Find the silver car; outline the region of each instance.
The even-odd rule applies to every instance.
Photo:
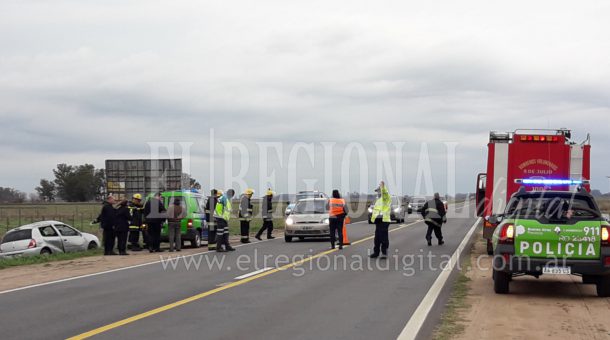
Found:
[[[290,203],[286,208],[285,211],[285,216],[289,216],[292,211],[296,205],[300,200],[311,198],[327,198],[326,194],[322,192],[316,191],[302,191],[298,193],[297,193],[295,202]]]
[[[30,256],[83,251],[98,248],[100,245],[99,239],[94,235],[81,232],[72,227],[57,221],[42,221],[12,229],[5,234],[0,245],[0,257]]]
[[[286,220],[285,233],[285,242],[291,242],[294,236],[302,240],[307,237],[313,237],[317,238],[324,237],[330,237],[329,218],[329,210],[328,199],[324,198],[307,198],[299,201],[294,207]]]

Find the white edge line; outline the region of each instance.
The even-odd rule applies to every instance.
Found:
[[[121,271],[133,269],[150,265],[162,263],[163,259],[158,261],[155,261],[131,266],[114,269],[100,272],[71,277],[53,281],[37,284],[1,291],[0,294],[1,295],[24,290],[40,287],[82,279],[97,276],[108,274]],[[243,244],[235,246],[235,248],[254,245],[270,241],[280,240],[280,237],[275,239],[253,242],[248,244]],[[185,258],[202,255],[215,252],[213,249],[212,251],[208,251],[182,256],[182,258]],[[351,223],[354,224],[361,223],[365,221],[362,221]]]
[[[100,272],[71,277],[53,281],[21,287],[3,291],[0,292],[0,296],[1,295],[24,290],[60,283],[81,279],[117,272],[127,270],[138,268],[150,265],[161,263],[168,259],[156,261],[130,266]],[[207,251],[188,255],[178,256],[176,258],[185,258],[197,256],[215,252],[215,250]],[[249,244],[243,244],[235,246],[236,248],[253,245],[270,241],[279,240],[279,238],[268,240],[253,242]]]
[[[458,262],[460,255],[470,240],[474,232],[482,219],[479,217],[464,238],[452,256],[448,266],[449,268],[445,267],[420,303],[418,307],[411,317],[403,330],[397,338],[399,340],[412,340],[416,338],[441,292]]]
[[[236,277],[235,280],[241,280],[249,277],[254,276],[267,271],[274,269],[273,267],[267,267],[262,269],[261,269],[247,274]]]

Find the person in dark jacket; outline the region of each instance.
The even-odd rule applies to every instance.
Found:
[[[216,230],[217,226],[213,215],[216,208],[216,206],[219,196],[219,191],[216,189],[211,189],[211,195],[207,199],[205,207],[205,219],[207,223],[208,231],[208,250],[215,250],[217,242],[216,237]]]
[[[258,240],[261,240],[261,236],[266,229],[267,232],[267,239],[273,239],[276,237],[272,236],[273,227],[273,208],[272,206],[273,192],[269,189],[266,196],[263,199],[261,211],[263,220],[263,224],[261,229],[257,233],[254,237]]]
[[[134,194],[131,201],[128,206],[131,216],[131,222],[129,228],[129,244],[128,248],[134,251],[141,251],[142,249],[139,243],[140,235],[142,233],[144,244],[147,245],[148,241],[145,226],[143,219],[143,212],[144,208],[142,204],[142,198],[141,194]]]
[[[446,222],[446,210],[444,204],[440,199],[439,193],[434,193],[434,199],[425,203],[422,209],[422,215],[428,227],[426,238],[429,247],[432,245],[432,231],[434,233],[439,245],[443,245],[444,244],[442,232],[441,228],[442,224]]]
[[[115,200],[113,196],[109,195],[104,203],[100,214],[97,220],[100,224],[103,234],[104,251],[104,255],[118,255],[114,252],[115,238],[116,211],[113,205],[115,204]]]
[[[120,202],[116,212],[116,223],[115,232],[117,239],[117,247],[119,251],[119,255],[129,255],[126,251],[130,222],[131,218],[130,211],[128,207],[128,200],[124,200]]]
[[[161,252],[160,246],[161,232],[162,226],[166,219],[166,209],[161,199],[160,193],[155,193],[153,197],[146,202],[144,209],[144,214],[149,236],[149,250],[151,253],[156,252]]]

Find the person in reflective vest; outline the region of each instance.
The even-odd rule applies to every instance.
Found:
[[[249,239],[250,225],[253,213],[253,206],[251,202],[251,199],[254,193],[254,189],[247,189],[242,195],[240,199],[239,212],[240,225],[241,239],[241,243],[250,243]]]
[[[441,228],[442,224],[446,222],[446,210],[443,202],[441,201],[439,193],[435,193],[433,200],[426,202],[422,208],[422,215],[428,228],[426,235],[426,238],[428,246],[432,246],[432,233],[433,231],[438,241],[439,246],[444,244],[444,242]]]
[[[389,247],[389,227],[391,220],[391,196],[383,181],[381,181],[379,186],[375,191],[378,197],[377,198],[374,205],[371,217],[371,222],[375,223],[376,227],[375,232],[373,253],[369,256],[372,258],[376,258],[380,256],[380,250],[382,259],[387,258],[387,251]]]
[[[229,189],[224,195],[219,198],[214,211],[214,217],[216,224],[216,239],[217,237],[216,251],[219,252],[233,251],[236,249],[231,246],[229,240],[229,222],[231,217],[232,207],[232,203],[231,201],[235,194],[233,189]]]
[[[347,206],[345,200],[341,198],[341,196],[338,190],[333,190],[332,194],[332,198],[329,199],[329,221],[330,235],[331,249],[335,249],[336,236],[338,236],[339,249],[343,249],[343,227],[345,218],[347,214]]]
[[[205,219],[207,223],[208,233],[208,250],[216,250],[216,222],[214,218],[214,211],[216,207],[216,204],[220,195],[218,190],[212,189],[211,194],[207,199],[205,210]]]
[[[131,222],[129,228],[129,244],[128,248],[133,251],[141,251],[142,249],[139,243],[140,233],[142,233],[143,237],[144,247],[147,248],[148,240],[146,233],[145,226],[143,219],[143,215],[144,207],[142,203],[142,195],[137,193],[132,196],[132,201],[129,203],[128,207],[131,217]]]
[[[273,191],[268,188],[267,195],[263,198],[261,210],[263,221],[263,225],[261,229],[257,233],[255,237],[256,239],[261,240],[262,233],[266,230],[267,232],[267,239],[274,239],[275,237],[271,235],[274,227],[273,224],[273,206],[272,208]]]

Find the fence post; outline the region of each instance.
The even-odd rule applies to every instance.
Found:
[[[21,217],[22,218],[21,208],[18,208],[18,223],[20,227],[22,223]]]

